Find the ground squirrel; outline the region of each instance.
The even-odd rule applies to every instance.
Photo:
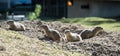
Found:
[[[82,38],[83,39],[87,39],[95,36],[104,29],[102,27],[98,27],[98,26],[94,28],[92,29],[94,30],[83,30],[80,34]]]
[[[64,34],[65,32],[65,37],[66,37],[68,42],[71,42],[82,41],[82,39],[79,34],[70,32],[70,30],[65,30]]]
[[[50,39],[51,39],[56,42],[60,42],[60,38],[61,38],[60,34],[57,30],[51,29],[46,25],[41,25],[41,26],[44,30],[45,36]]]
[[[22,23],[16,22],[12,20],[8,20],[10,21],[7,21],[8,26],[9,24],[9,29],[12,30],[20,31],[24,31],[26,29],[24,25]]]

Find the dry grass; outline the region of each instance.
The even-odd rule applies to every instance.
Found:
[[[60,46],[54,45],[53,43],[52,45],[47,42],[45,42],[41,41],[36,38],[30,38],[26,36],[20,34],[14,31],[7,30],[3,29],[0,28],[0,46],[4,46],[6,49],[6,51],[0,51],[0,56],[86,56],[86,55],[74,52],[75,53],[72,53],[66,50],[66,51],[61,49]]]

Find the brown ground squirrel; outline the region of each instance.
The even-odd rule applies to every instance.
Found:
[[[8,26],[9,24],[9,29],[12,30],[21,31],[25,31],[26,28],[25,27],[22,23],[16,22],[12,20],[8,20],[10,21],[7,21]]]
[[[70,30],[65,30],[64,34],[65,32],[65,37],[66,37],[68,42],[71,42],[82,41],[82,39],[79,34],[70,32]]]
[[[91,30],[83,30],[80,34],[82,38],[82,39],[86,39],[96,36],[99,32],[103,31],[103,28],[101,27],[97,27],[99,26],[96,27]]]
[[[44,30],[45,36],[50,39],[51,39],[56,42],[60,42],[61,37],[60,34],[57,30],[51,29],[46,25],[41,25],[41,26]]]

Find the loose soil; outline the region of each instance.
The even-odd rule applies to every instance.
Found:
[[[78,52],[90,54],[92,56],[119,56],[120,54],[120,33],[119,31],[117,32],[105,31],[98,34],[98,35],[94,37],[89,39],[85,39],[81,42],[70,42],[63,45],[65,45],[64,48],[65,49],[69,50],[73,52]],[[46,40],[43,38],[45,38],[40,27],[37,25],[39,21],[37,20],[31,21],[25,20],[27,21],[18,21],[24,24],[26,26],[27,30],[25,31],[17,31],[15,32],[19,32],[19,33],[27,36],[31,38],[37,38],[41,40],[41,41]],[[51,22],[47,22],[43,21],[41,22],[49,26],[50,28],[55,29],[63,33],[64,30],[68,28],[69,29],[73,32],[76,32],[77,30],[80,31],[84,29],[88,29],[79,24],[78,24],[62,23],[58,21]],[[1,29],[2,28],[9,30],[8,29],[8,24],[7,26],[6,21],[2,21],[4,22],[0,22]]]

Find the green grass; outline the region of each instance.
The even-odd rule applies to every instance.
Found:
[[[80,24],[88,28],[89,28],[96,26],[100,26],[104,28],[105,30],[116,31],[120,31],[120,21],[116,21],[115,19],[106,18],[92,17],[89,17],[85,18],[70,18],[57,20],[65,23],[75,23]]]
[[[0,56],[86,56],[86,55],[79,53],[75,52],[73,53],[67,50],[63,50],[60,48],[62,47],[56,44],[52,44],[52,45],[47,42],[48,41],[42,42],[44,41],[39,40],[36,38],[30,38],[26,36],[19,34],[18,32],[7,30],[0,28],[0,46],[2,46],[6,48],[6,51],[0,51]]]

